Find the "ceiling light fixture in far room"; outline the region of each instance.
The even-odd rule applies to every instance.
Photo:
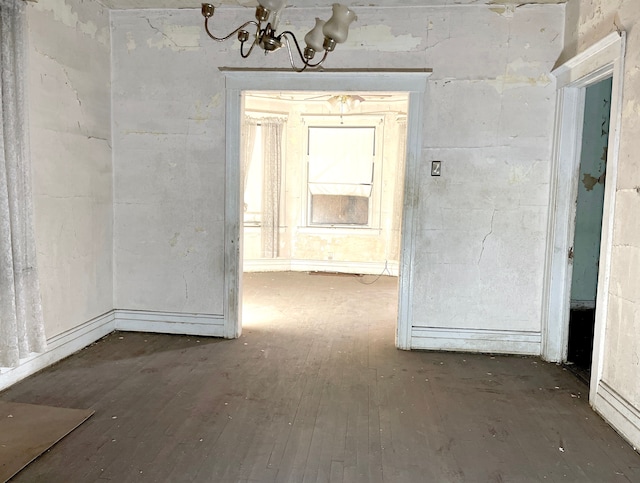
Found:
[[[330,97],[327,101],[333,110],[339,106],[340,119],[342,120],[344,114],[350,111],[356,107],[362,102],[366,100],[362,96],[356,95],[343,94],[341,95],[334,95]]]
[[[222,42],[236,35],[241,44],[240,53],[243,58],[248,58],[257,44],[266,53],[272,52],[286,46],[292,70],[300,72],[308,68],[317,68],[324,62],[329,53],[333,51],[338,43],[343,43],[347,39],[349,25],[357,18],[354,12],[344,5],[337,3],[333,4],[333,14],[327,22],[317,18],[314,28],[306,34],[304,38],[306,45],[305,50],[301,49],[298,41],[292,31],[285,31],[276,35],[277,22],[281,11],[284,7],[286,0],[258,0],[260,4],[256,7],[255,16],[256,20],[251,20],[244,23],[224,37],[217,37],[212,34],[209,28],[209,20],[214,16],[215,8],[212,4],[202,3],[202,14],[205,19],[205,29],[210,38],[216,41]],[[303,63],[301,67],[296,66],[294,59],[294,47]],[[321,59],[313,64],[312,60],[317,52],[323,52]],[[252,35],[246,28],[256,29]],[[245,51],[246,42],[250,42],[250,47]],[[292,41],[295,47],[290,46]]]

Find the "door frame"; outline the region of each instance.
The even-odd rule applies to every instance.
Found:
[[[407,350],[411,348],[411,314],[413,283],[413,264],[415,252],[415,215],[418,208],[416,202],[417,174],[422,152],[423,108],[429,70],[415,70],[383,71],[374,70],[354,71],[321,71],[297,73],[291,71],[220,68],[225,78],[226,112],[225,132],[226,136],[225,185],[224,286],[224,338],[236,338],[241,335],[242,325],[242,229],[240,202],[240,135],[243,91],[323,91],[406,92],[409,98],[407,121],[406,161],[400,262],[398,312],[395,347]]]
[[[618,165],[622,102],[622,87],[624,72],[625,32],[614,32],[561,65],[552,71],[557,83],[555,131],[551,175],[544,299],[543,304],[543,342],[542,353],[545,360],[556,362],[566,362],[568,339],[572,266],[569,259],[569,253],[573,245],[578,177],[580,161],[586,87],[612,76],[612,96],[603,213],[601,242],[596,305],[590,400],[594,401],[595,391],[602,376],[605,334],[610,278],[614,215]]]

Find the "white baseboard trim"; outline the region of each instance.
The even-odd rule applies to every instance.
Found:
[[[605,382],[601,380],[598,385],[593,408],[597,412],[622,436],[633,446],[637,452],[640,448],[640,408],[635,407]]]
[[[396,261],[380,262],[356,262],[329,260],[308,260],[286,259],[254,259],[254,260],[243,260],[243,271],[248,272],[294,271],[313,271],[378,275],[384,272],[385,275],[399,276],[399,263]]]
[[[411,332],[411,349],[471,352],[498,353],[529,355],[539,355],[541,351],[541,332],[480,329],[414,327]]]
[[[110,311],[51,338],[47,342],[47,347],[44,353],[35,353],[21,361],[17,367],[9,368],[0,368],[0,391],[33,374],[69,356],[114,331],[114,311]]]
[[[131,331],[189,335],[224,337],[224,319],[223,315],[181,313],[115,309],[115,329],[119,331]]]

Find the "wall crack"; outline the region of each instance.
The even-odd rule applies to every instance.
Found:
[[[492,215],[490,224],[490,228],[489,232],[485,235],[482,241],[481,250],[480,255],[479,255],[477,264],[479,265],[485,248],[485,243],[487,239],[493,232],[493,226],[495,215],[497,210],[494,209]]]

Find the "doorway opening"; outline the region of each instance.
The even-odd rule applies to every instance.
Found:
[[[408,94],[404,193],[397,298],[397,322],[395,334],[395,344],[398,349],[409,350],[412,345],[413,267],[416,254],[415,239],[417,204],[413,201],[418,188],[417,175],[422,154],[422,132],[427,80],[431,73],[429,69],[390,71],[362,70],[309,72],[301,74],[290,72],[221,68],[225,78],[225,182],[224,245],[224,285],[223,290],[224,338],[238,338],[242,333],[243,217],[243,208],[240,161],[243,91],[259,91],[282,92],[282,86],[286,86],[288,91],[317,91],[349,93],[354,92],[403,92]]]
[[[575,222],[573,246],[570,258],[572,265],[568,343],[567,348],[567,366],[581,379],[589,385],[593,351],[596,302],[604,197],[610,121],[612,77],[586,87],[582,136],[576,195]]]
[[[404,92],[336,91],[247,91],[242,92],[240,164],[243,281],[247,291],[240,294],[244,326],[263,323],[271,314],[281,312],[281,308],[263,306],[265,300],[271,300],[270,305],[288,303],[282,295],[288,284],[316,287],[318,297],[308,296],[309,307],[325,296],[326,284],[347,290],[354,289],[352,300],[346,310],[366,304],[364,292],[335,279],[351,277],[365,286],[386,278],[384,285],[396,295],[400,264],[409,94]],[[301,275],[331,275],[312,282]],[[299,304],[302,297],[291,290],[291,300]],[[393,322],[397,319],[397,300],[394,305]],[[265,297],[264,291],[279,296]],[[254,298],[262,301],[259,308]]]

